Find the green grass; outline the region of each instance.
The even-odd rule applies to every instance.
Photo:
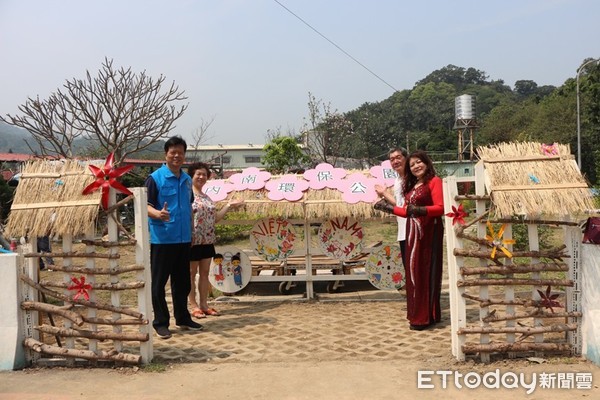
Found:
[[[159,373],[166,372],[168,368],[168,365],[163,363],[152,362],[149,364],[141,366],[141,371],[151,373]]]

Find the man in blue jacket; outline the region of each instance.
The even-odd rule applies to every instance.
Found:
[[[166,299],[165,286],[170,277],[175,323],[181,330],[202,330],[203,326],[193,321],[187,307],[187,298],[191,288],[189,269],[192,224],[192,210],[191,206],[192,192],[191,177],[182,170],[187,144],[180,136],[170,137],[164,146],[166,163],[148,177],[145,184],[148,192],[148,209],[151,250],[152,303],[154,314],[153,326],[159,338],[166,339],[171,337],[169,326],[170,315]]]

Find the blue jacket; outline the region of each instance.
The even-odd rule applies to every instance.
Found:
[[[149,218],[150,242],[153,244],[162,244],[191,243],[192,227],[192,209],[191,205],[192,189],[192,182],[190,176],[182,171],[179,178],[174,175],[165,164],[163,166],[151,174],[146,181],[146,186],[148,189],[148,203],[158,210],[162,209],[165,202],[167,203],[170,214],[170,221],[166,222],[158,219]]]

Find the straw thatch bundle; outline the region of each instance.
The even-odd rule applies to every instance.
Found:
[[[273,201],[267,198],[267,190],[263,189],[261,190],[248,190],[233,192],[227,199],[243,199],[245,202],[245,210],[248,214],[256,216],[266,216],[287,218],[312,219],[342,217],[348,216],[360,219],[365,219],[384,216],[381,212],[375,211],[372,204],[361,202],[354,204],[346,203],[342,198],[342,193],[333,189],[324,189],[318,190],[308,189],[304,194],[301,200],[294,202],[283,200],[277,201]]]
[[[28,235],[33,236],[44,236],[52,234],[76,236],[87,233],[93,227],[98,214],[100,201],[100,189],[90,195],[82,195],[83,189],[95,179],[86,165],[81,164],[74,160],[65,160],[55,161],[37,160],[24,165],[19,183],[16,189],[6,229],[9,236],[15,237]]]
[[[565,216],[581,214],[587,210],[595,208],[591,192],[572,155],[568,145],[555,144],[552,152],[544,151],[541,143],[529,142],[503,143],[477,149],[485,168],[486,186],[492,200],[494,213],[499,217],[525,216],[529,218],[536,218],[542,215]]]

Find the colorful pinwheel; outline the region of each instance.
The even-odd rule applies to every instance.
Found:
[[[89,300],[90,296],[89,295],[88,290],[92,290],[92,286],[86,282],[85,276],[81,276],[79,280],[75,277],[71,277],[72,285],[68,286],[67,290],[76,290],[77,292],[73,297],[74,301],[75,300],[82,296],[86,299],[84,300]]]
[[[461,225],[465,224],[464,218],[468,216],[469,215],[466,211],[465,213],[462,203],[458,207],[452,206],[452,212],[445,214],[448,217],[452,218],[452,223],[453,227],[457,222]]]
[[[85,188],[82,193],[83,195],[91,194],[99,188],[101,188],[102,193],[101,202],[103,209],[108,209],[108,199],[110,187],[111,187],[118,191],[127,195],[131,195],[133,193],[115,179],[120,177],[135,167],[130,165],[114,168],[114,153],[110,153],[106,160],[103,168],[99,168],[93,165],[88,166],[96,178],[96,180]]]
[[[507,224],[503,224],[496,234],[491,223],[487,220],[487,226],[490,232],[490,235],[486,235],[486,240],[492,244],[493,248],[490,257],[491,259],[495,259],[497,249],[500,249],[508,258],[512,258],[512,253],[504,245],[516,244],[514,239],[502,239],[506,225]]]

